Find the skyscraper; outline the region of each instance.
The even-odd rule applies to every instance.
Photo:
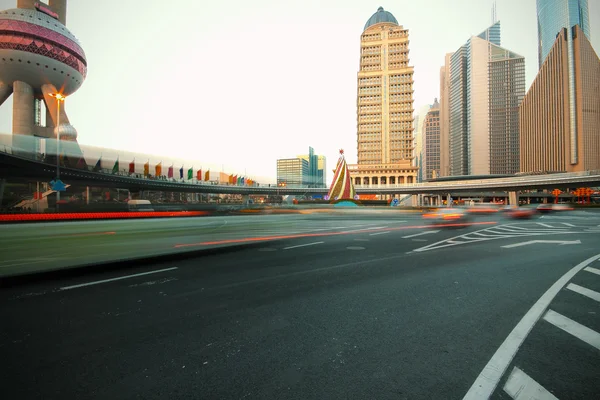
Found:
[[[538,61],[540,69],[555,42],[557,36],[563,28],[570,28],[577,24],[589,40],[591,38],[590,33],[588,5],[588,0],[537,0],[538,49]],[[570,37],[570,32],[567,32],[567,37]]]
[[[450,69],[449,69],[452,53],[447,53],[445,57],[445,65],[441,67],[440,72],[440,171],[439,176],[449,176],[450,172],[449,155],[449,97],[450,75]]]
[[[423,149],[422,152],[422,172],[423,180],[429,180],[438,177],[440,168],[440,106],[436,97],[436,99],[426,115],[424,122]]]
[[[482,33],[473,37],[446,59],[449,64],[444,65],[444,75],[450,70],[448,88],[442,91],[442,104],[449,114],[442,121],[444,134],[447,125],[448,138],[449,170],[450,175],[470,175],[509,174],[519,172],[519,131],[518,116],[519,104],[525,93],[525,77],[524,58],[500,46],[500,22],[496,22]]]
[[[414,156],[413,165],[419,168],[417,175],[417,182],[421,182],[423,179],[422,166],[423,150],[424,130],[425,120],[428,113],[432,105],[430,104],[426,104],[418,109],[416,116],[415,114],[414,145]]]
[[[574,172],[600,169],[600,86],[600,60],[583,31],[577,26],[561,29],[542,66],[520,106],[521,158],[521,172],[556,171]],[[569,94],[572,90],[569,84],[572,79],[577,101],[573,103]]]
[[[291,158],[287,159],[277,159],[277,184],[285,186],[298,186],[307,187],[309,184],[309,164],[307,160],[302,158]]]
[[[368,20],[361,36],[361,46],[360,69],[358,73],[357,114],[357,143],[358,165],[349,167],[356,184],[384,184],[411,183],[415,181],[417,168],[412,165],[413,156],[413,67],[409,65],[409,31],[403,28],[392,14],[380,7]]]
[[[324,170],[325,166],[325,156],[320,155],[316,155],[313,148],[309,146],[309,153],[307,154],[297,156],[297,158],[306,160],[308,163],[308,174],[306,179],[308,187],[326,187],[326,183],[325,181],[326,175]]]
[[[561,95],[568,99],[569,109],[569,147],[568,162],[572,165],[577,165],[579,161],[579,148],[578,139],[579,135],[577,120],[577,109],[582,107],[582,104],[578,104],[581,99],[576,90],[576,82],[575,65],[577,56],[574,49],[575,32],[572,28],[577,25],[581,34],[585,35],[589,42],[590,36],[588,5],[588,0],[537,0],[538,44],[538,62],[541,70],[551,48],[555,45],[558,34],[564,35],[564,53],[567,58],[567,77],[566,84],[568,88],[566,92],[561,91]]]

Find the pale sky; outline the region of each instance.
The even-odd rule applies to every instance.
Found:
[[[415,109],[432,102],[439,94],[439,69],[446,53],[453,51],[490,25],[493,0],[405,0],[401,1],[373,0],[230,0],[226,2],[201,0],[144,1],[124,0],[71,0],[68,5],[67,26],[81,42],[88,60],[88,76],[82,87],[67,100],[66,108],[70,121],[79,131],[79,143],[195,161],[195,165],[236,174],[247,174],[262,183],[275,182],[276,160],[307,153],[309,146],[327,157],[328,177],[331,181],[339,149],[344,148],[348,163],[356,163],[356,92],[360,38],[365,23],[380,5],[392,13],[410,33],[410,63],[415,69]],[[502,46],[525,57],[527,89],[537,74],[537,37],[535,0],[497,0],[497,16],[502,25]],[[591,39],[596,52],[600,53],[600,0],[589,0]],[[10,98],[0,109],[0,132],[11,132],[12,102]],[[0,0],[0,9],[15,8],[16,0]]]

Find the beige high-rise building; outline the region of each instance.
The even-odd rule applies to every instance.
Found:
[[[368,19],[361,37],[361,46],[360,69],[358,73],[357,117],[357,146],[358,164],[348,166],[356,185],[382,185],[412,183],[416,182],[417,168],[412,164],[414,147],[413,138],[413,67],[409,65],[409,32],[400,25],[392,14],[381,7]]]
[[[450,70],[450,61],[453,53],[447,53],[445,56],[445,63],[440,70],[440,164],[439,177],[450,176],[450,142],[449,138],[450,118],[449,106]]]
[[[600,60],[592,47],[590,42],[578,25],[574,25],[570,36],[567,27],[560,30],[532,85],[522,101],[519,111],[521,142],[520,168],[522,172],[555,171],[575,172],[600,169]],[[570,100],[569,47],[568,40],[572,40],[573,53],[572,74],[574,81],[575,101],[573,105]],[[573,114],[575,121],[571,120]]]

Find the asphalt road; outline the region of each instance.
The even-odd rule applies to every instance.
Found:
[[[526,221],[503,220],[500,216],[477,218],[481,224],[457,229],[423,228],[419,216],[343,215],[298,216],[316,235],[290,236],[231,251],[181,260],[34,282],[0,290],[0,360],[4,399],[129,399],[133,398],[280,399],[447,399],[480,398],[487,387],[494,398],[519,398],[530,390],[546,390],[558,399],[595,399],[600,391],[600,297],[600,279],[600,214],[582,212]],[[298,222],[288,218],[289,226],[298,229]]]

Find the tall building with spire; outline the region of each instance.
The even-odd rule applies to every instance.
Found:
[[[449,174],[454,176],[465,175],[511,174],[519,171],[519,105],[525,93],[525,70],[524,57],[501,47],[500,22],[498,21],[480,34],[472,37],[446,60],[444,75],[449,77],[446,89],[442,90],[442,107],[444,114],[441,131],[448,134],[448,158]]]
[[[356,185],[381,185],[411,183],[416,182],[417,168],[412,163],[414,157],[413,126],[413,67],[409,65],[409,30],[402,27],[391,13],[380,7],[368,20],[361,35],[360,52],[360,67],[357,78],[358,82],[357,105],[357,148],[358,164],[348,166]]]

